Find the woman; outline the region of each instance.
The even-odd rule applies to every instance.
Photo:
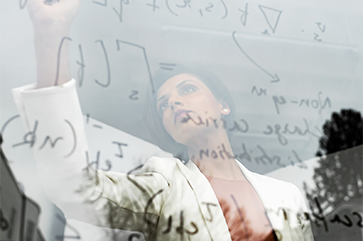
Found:
[[[71,79],[69,61],[68,40],[63,36],[68,36],[71,23],[80,5],[79,0],[63,0],[50,4],[41,0],[29,0],[28,6],[35,32],[35,46],[37,61],[37,84],[21,87],[14,90],[14,97],[27,129],[37,126],[36,139],[43,140],[63,136],[54,147],[42,145],[39,141],[34,144],[34,151],[39,171],[48,197],[61,208],[67,217],[110,228],[140,231],[144,234],[146,240],[306,240],[313,240],[309,220],[305,219],[304,214],[307,210],[301,195],[295,186],[250,172],[234,158],[227,131],[225,126],[233,119],[234,109],[233,102],[220,83],[211,77],[191,73],[185,69],[172,76],[159,76],[156,95],[150,96],[148,119],[156,141],[162,147],[177,155],[188,156],[190,160],[186,165],[176,158],[164,158],[152,157],[142,166],[127,174],[93,170],[84,167],[88,160],[88,149],[83,126],[83,119],[75,88],[75,81]]]

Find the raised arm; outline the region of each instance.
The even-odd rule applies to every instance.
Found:
[[[34,27],[34,40],[36,57],[37,71],[37,88],[47,87],[54,85],[59,85],[65,83],[71,79],[69,51],[69,34],[71,25],[77,13],[81,3],[81,0],[61,0],[55,1],[33,0],[29,0],[28,5],[28,11]]]
[[[91,168],[87,141],[85,133],[83,117],[76,90],[75,81],[71,79],[68,42],[67,39],[72,21],[76,14],[80,4],[80,0],[55,0],[53,4],[45,4],[43,0],[29,0],[28,6],[30,15],[34,25],[37,69],[37,88],[32,84],[14,89],[13,93],[15,101],[26,128],[32,136],[32,146],[42,184],[45,192],[49,199],[61,208],[67,218],[71,218],[102,226],[131,230],[137,230],[143,232],[147,236],[153,235],[155,229],[154,224],[158,218],[162,205],[162,196],[166,196],[169,185],[164,177],[156,172],[152,172],[145,167],[137,173],[130,175],[114,172],[105,172]],[[158,198],[153,198],[158,192],[162,193]]]

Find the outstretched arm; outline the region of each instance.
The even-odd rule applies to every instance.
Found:
[[[34,27],[34,40],[36,57],[37,71],[37,88],[41,88],[65,83],[71,79],[70,63],[69,56],[69,41],[68,39],[71,25],[77,13],[81,3],[81,0],[64,0],[52,1],[52,4],[42,0],[29,0],[28,5],[28,11]]]

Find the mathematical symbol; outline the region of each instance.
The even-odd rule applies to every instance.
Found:
[[[128,146],[128,144],[118,142],[114,141],[111,143],[114,144],[118,145],[120,154],[114,154],[118,157],[123,158],[122,146]]]
[[[107,52],[104,45],[102,40],[96,40],[95,42],[97,43],[98,41],[101,45],[101,47],[104,53],[106,63],[107,73],[107,77],[108,75],[107,82],[105,83],[103,83],[99,82],[96,78],[95,81],[96,83],[103,87],[107,87],[109,86],[111,81],[110,66],[108,57]]]
[[[265,31],[261,32],[261,33],[265,35],[269,35],[267,28]]]
[[[298,165],[296,165],[300,168],[307,169],[307,167],[306,163],[304,163],[298,155],[295,150],[292,150],[293,153],[295,157],[298,161]]]
[[[280,81],[280,80],[277,74],[272,74],[266,70],[255,61],[249,56],[238,42],[236,39],[236,32],[235,30],[232,34],[232,37],[237,46],[244,55],[255,65],[272,78],[274,79],[270,81],[272,82],[276,82],[275,83]]]
[[[126,44],[129,45],[142,49],[144,57],[144,58],[148,72],[149,78],[152,88],[152,93],[155,93],[154,83],[153,82],[152,75],[150,69],[149,63],[147,57],[146,51],[144,47],[140,45],[135,44],[133,43],[120,40],[117,39],[116,41],[117,47],[118,52],[120,49],[120,43]]]
[[[138,97],[136,96],[139,92],[136,90],[132,90],[132,93],[129,97],[129,99],[134,100],[138,100]]]
[[[244,10],[240,9],[238,9],[241,13],[242,11],[242,14],[240,18],[242,25],[245,26],[246,24],[247,17],[248,13],[248,3],[246,3],[245,8]]]
[[[86,67],[84,63],[82,49],[80,44],[79,43],[79,48],[81,60],[80,62],[78,61],[75,62],[80,66],[80,67],[78,71],[78,77],[79,83],[79,87],[81,87],[83,82],[84,72],[84,68]]]
[[[188,6],[190,8],[191,8],[190,4],[191,0],[183,0],[184,4],[185,5],[177,5],[176,3],[176,6],[180,8],[184,8]]]
[[[72,41],[72,39],[68,37],[63,37],[60,44],[58,49],[57,60],[57,64],[56,75],[55,84],[54,84],[55,86],[58,85],[58,81],[60,70],[61,55],[63,44],[65,40]]]
[[[315,33],[314,33],[314,36],[315,34],[314,40],[319,41],[323,41],[317,37],[319,37],[319,35]]]
[[[203,14],[202,9],[199,9],[200,14],[203,18]]]
[[[211,8],[212,8],[215,6],[211,3],[210,2],[208,8],[207,6],[205,10],[208,12],[211,12]]]
[[[232,194],[231,197],[232,198],[236,208],[237,208],[238,213],[243,224],[245,222],[244,218],[244,214],[243,216],[242,212],[240,208],[240,204],[239,206],[234,196]]]
[[[27,1],[29,0],[25,0],[23,4],[22,5],[22,0],[20,0],[19,3],[19,7],[21,10],[24,9],[27,4]]]
[[[127,4],[129,4],[129,0],[120,0],[120,8],[119,8],[120,10],[118,11],[114,8],[113,7],[114,12],[118,15],[120,23],[121,22],[123,21],[123,4],[129,5]]]
[[[176,66],[176,64],[164,63],[159,63],[161,69],[168,70],[173,70],[173,68],[171,68]]]
[[[107,0],[104,0],[104,3],[100,3],[100,2],[93,1],[93,3],[98,4],[102,6],[107,6]],[[59,1],[60,0],[58,0],[58,1]]]
[[[168,0],[166,0],[166,4],[167,8],[169,11],[169,13],[170,11],[173,15],[178,16],[178,14],[172,11],[169,5],[169,4]]]
[[[88,125],[89,121],[90,115],[88,112],[86,115],[86,122]]]
[[[95,164],[96,166],[95,170],[98,170],[98,165],[100,158],[100,151],[97,152],[97,157],[96,161],[90,162],[89,162],[88,158],[89,160],[88,156],[88,152],[86,152],[86,156],[87,157],[86,159],[87,165],[84,169],[83,167],[83,170],[86,170],[88,174],[89,170],[90,169],[88,168],[93,167],[91,166]]]
[[[168,220],[168,224],[167,229],[162,232],[164,234],[166,234],[170,232],[171,231],[172,223],[172,216],[169,216]]]
[[[322,24],[320,22],[316,22],[316,23],[321,31],[324,32],[325,32],[325,26],[324,24],[322,28],[321,26]]]
[[[105,162],[107,166],[107,169],[101,169],[104,171],[110,171],[112,167],[112,164],[110,160],[106,160]]]
[[[258,6],[262,12],[269,26],[274,34],[277,27],[282,11],[280,10],[275,9],[260,5],[258,5]]]
[[[50,136],[47,136],[44,141],[42,145],[41,145],[39,149],[41,150],[45,145],[49,139],[49,142],[52,148],[54,148],[54,147],[58,140],[60,140],[64,138],[62,137],[57,137],[54,141],[53,143],[52,140]]]
[[[73,146],[70,152],[66,155],[63,157],[68,157],[72,155],[76,148],[77,144],[77,138],[75,130],[73,126],[69,121],[65,119],[64,121],[68,124],[72,132],[73,136]]]
[[[3,136],[4,134],[4,132],[8,124],[17,118],[21,117],[19,116],[21,115],[16,115],[12,117],[7,120],[2,127],[0,132],[1,132]]]
[[[14,144],[13,147],[20,146],[18,145],[30,144],[30,147],[34,147],[33,146],[36,140],[36,132],[38,124],[38,121],[35,121],[33,131],[30,131],[24,135],[23,139],[24,141],[20,143]],[[28,140],[28,137],[30,137],[30,140]]]
[[[280,114],[279,109],[279,104],[281,105],[286,104],[286,99],[282,96],[273,96],[272,98],[274,102],[276,108],[277,114]]]
[[[86,157],[87,166],[82,170],[86,170],[88,174],[89,172],[89,168],[91,168],[93,164],[94,165],[96,166],[95,171],[99,169],[100,153],[100,151],[97,152],[97,157],[95,161],[91,162],[89,162],[88,153],[87,151],[86,154],[87,159]],[[109,171],[112,167],[112,163],[108,160],[106,160],[107,169],[100,169],[104,171]]]
[[[253,86],[251,93],[257,92],[255,93],[259,96],[263,95],[262,94],[266,95],[266,89],[260,88],[260,90],[259,92],[256,86]]]
[[[202,202],[202,204],[208,205],[207,206],[208,212],[210,216],[211,217],[205,220],[211,222],[213,221],[213,216],[209,206],[211,205],[212,206],[217,207],[217,205],[213,203]]]
[[[225,19],[226,18],[228,14],[228,10],[226,5],[224,1],[222,0],[220,0],[224,8],[224,14],[221,18],[221,19]]]
[[[159,9],[159,6],[156,5],[156,0],[153,0],[153,2],[151,5],[150,3],[145,5],[152,7],[154,12],[156,10],[154,9]]]

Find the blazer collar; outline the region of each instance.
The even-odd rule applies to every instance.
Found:
[[[229,231],[228,226],[225,220],[223,213],[213,189],[208,180],[201,172],[197,166],[195,165],[193,161],[189,160],[189,161],[185,166],[182,162],[177,162],[180,170],[186,178],[186,179],[193,190],[198,201],[200,209],[204,219],[204,221],[208,229],[212,240],[221,240],[231,241],[231,237]],[[266,201],[263,197],[262,191],[260,187],[258,178],[238,161],[236,161],[242,173],[252,186],[258,195],[264,207],[268,207]],[[270,215],[267,213],[272,228],[274,228]]]
[[[231,241],[231,238],[227,224],[217,198],[207,178],[202,174],[197,166],[190,160],[185,166],[182,162],[177,162],[180,169],[183,174],[188,182],[190,186],[193,190],[198,201],[200,210],[203,216],[204,221],[208,229],[211,239],[215,241]]]

